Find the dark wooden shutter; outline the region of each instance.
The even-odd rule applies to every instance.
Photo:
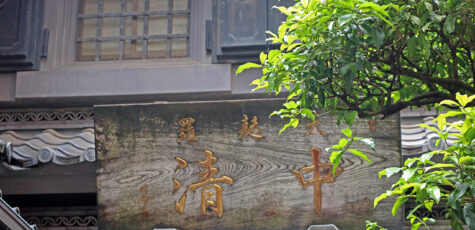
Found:
[[[286,6],[294,5],[294,1],[290,0],[281,1],[275,0],[215,0],[213,3],[213,22],[208,24],[212,26],[212,30],[208,30],[213,34],[207,38],[212,40],[208,46],[212,51],[213,57],[213,63],[239,63],[257,60],[260,52],[268,50],[270,44],[266,40],[268,36],[265,31],[269,30],[275,32],[280,24],[286,17],[276,9],[272,9],[273,5]]]
[[[0,72],[12,72],[26,70],[35,70],[39,69],[42,44],[42,38],[43,6],[43,0],[0,0]]]

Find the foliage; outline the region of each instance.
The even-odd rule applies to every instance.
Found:
[[[262,68],[263,76],[251,83],[256,89],[265,89],[267,93],[279,94],[283,88],[288,90],[287,100],[281,109],[271,114],[290,119],[281,131],[291,126],[297,127],[301,118],[315,119],[315,107],[338,115],[338,123],[343,119],[351,128],[357,114],[359,118],[373,118],[378,115],[385,117],[394,114],[407,107],[441,104],[451,108],[462,108],[438,117],[436,121],[442,130],[438,132],[444,142],[449,135],[458,135],[461,139],[447,150],[428,153],[405,164],[403,168],[388,168],[380,174],[389,176],[402,171],[402,177],[388,192],[375,199],[375,205],[382,199],[391,196],[398,196],[393,209],[393,215],[406,200],[414,198],[420,204],[415,209],[425,207],[429,209],[442,200],[448,200],[450,211],[448,216],[454,229],[460,229],[460,221],[472,225],[475,207],[473,197],[475,186],[473,180],[473,150],[475,143],[470,143],[475,133],[473,126],[472,97],[457,96],[457,92],[470,95],[475,94],[475,56],[473,52],[475,36],[475,3],[471,0],[322,0],[300,0],[292,7],[276,7],[288,17],[275,34],[270,32],[272,42],[280,44],[280,48],[260,54],[260,64],[250,63],[239,66],[236,75],[249,68]],[[349,152],[369,161],[363,153],[349,147],[355,141],[362,141],[374,147],[371,139],[357,138],[351,129],[342,129],[346,137],[327,150],[333,150],[330,160],[336,169],[343,154]],[[463,115],[467,118],[463,125],[447,123],[445,117]],[[418,218],[411,213],[408,217],[415,229],[431,220]],[[431,158],[436,155],[444,155],[444,163],[435,163]],[[376,223],[367,222],[367,229],[384,229]],[[449,134],[447,129],[459,129],[462,134]],[[446,187],[456,189],[447,191]]]
[[[412,213],[423,207],[431,211],[434,204],[446,201],[448,210],[447,217],[450,221],[452,229],[456,230],[463,229],[461,224],[467,224],[471,230],[475,230],[475,108],[465,106],[475,99],[475,95],[470,97],[457,94],[457,102],[449,100],[444,100],[440,104],[455,106],[460,108],[440,115],[433,121],[437,123],[438,129],[424,124],[419,126],[435,131],[440,138],[438,143],[443,142],[447,143],[448,137],[452,135],[458,138],[448,149],[429,152],[419,157],[409,159],[404,162],[404,166],[400,168],[394,167],[385,169],[379,173],[379,177],[385,176],[390,177],[401,171],[401,176],[391,189],[377,197],[374,202],[375,207],[381,200],[391,196],[397,197],[392,210],[394,216],[401,205],[411,199],[416,201],[417,205],[406,218],[412,223],[412,229],[417,229],[422,225],[429,229],[426,222],[435,220],[426,217],[422,219]],[[463,115],[464,122],[452,123],[447,122],[446,118]],[[439,162],[433,159],[437,156],[443,156],[443,160]],[[449,132],[454,128],[459,132]]]
[[[366,221],[366,230],[387,230],[387,229],[379,225],[377,224],[379,223],[375,222]]]
[[[354,132],[349,128],[347,128],[340,131],[348,138],[344,137],[339,140],[338,144],[332,146],[326,149],[328,153],[332,150],[335,150],[331,152],[330,161],[333,165],[332,172],[334,174],[338,166],[343,155],[348,152],[367,161],[371,165],[371,161],[367,155],[360,151],[356,149],[350,149],[351,144],[355,141],[359,141],[367,145],[374,151],[376,151],[376,146],[375,148],[374,140],[371,138],[355,137]]]
[[[274,92],[279,95],[283,86],[289,90],[288,100],[277,115],[290,118],[290,126],[295,126],[300,118],[314,119],[312,111],[316,106],[327,111],[338,112],[341,118],[349,111],[356,111],[361,118],[379,115],[388,116],[395,113],[408,106],[432,105],[446,99],[455,99],[456,92],[467,94],[475,94],[474,79],[475,65],[474,61],[473,44],[475,37],[475,13],[474,2],[470,0],[371,0],[300,0],[293,7],[276,7],[289,18],[279,28],[277,34],[271,33],[271,42],[280,43],[280,48],[260,55],[261,64],[248,63],[238,67],[237,74],[248,68],[262,68],[264,76],[252,82],[256,89],[265,88],[268,93]],[[297,106],[290,109],[289,103],[296,103],[292,100],[298,101]]]

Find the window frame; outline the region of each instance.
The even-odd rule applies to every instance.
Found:
[[[112,60],[102,59],[104,61],[117,61],[139,59],[150,59],[169,58],[188,57],[190,53],[189,39],[190,39],[191,0],[187,0],[187,9],[183,10],[177,10],[173,9],[174,0],[168,0],[168,8],[155,11],[150,11],[150,0],[143,0],[144,9],[136,12],[126,12],[127,0],[117,0],[120,5],[120,12],[110,13],[99,12],[92,14],[81,14],[82,2],[85,0],[79,0],[77,20],[96,19],[96,30],[95,37],[80,37],[79,33],[81,25],[78,20],[76,32],[76,42],[75,46],[76,52],[76,61],[88,61],[86,60],[80,60],[79,47],[81,43],[93,42],[95,47],[95,54],[94,61],[100,61],[102,56],[101,51],[101,43],[110,41],[118,43],[117,58]],[[161,57],[148,57],[148,41],[152,39],[161,39],[166,40],[166,49],[165,56]],[[127,17],[143,17],[143,35],[132,35],[128,36],[125,31]],[[150,20],[155,16],[167,17],[167,29],[166,34],[154,35],[149,35]],[[119,18],[119,34],[116,36],[101,36],[104,20],[110,18]],[[142,48],[140,57],[134,58],[126,58],[125,51],[125,45],[127,41],[140,41]],[[172,39],[186,39],[187,44],[186,49],[186,55],[182,56],[173,56]],[[173,20],[175,16],[186,16],[187,20],[186,33],[173,33]],[[104,0],[97,0],[97,11],[103,10]]]
[[[211,64],[211,56],[206,50],[206,20],[210,20],[212,16],[212,0],[190,1],[189,28],[189,52],[187,57],[158,58],[140,59],[108,60],[90,61],[81,61],[77,60],[77,54],[76,41],[78,28],[78,18],[80,7],[80,0],[72,0],[68,1],[58,0],[45,1],[45,27],[50,30],[49,44],[50,44],[47,58],[43,59],[41,65],[41,70],[68,69],[74,69],[87,67],[92,69],[105,68],[135,68],[150,66],[163,66],[186,65]]]

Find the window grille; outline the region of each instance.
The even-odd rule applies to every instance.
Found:
[[[117,60],[183,57],[189,56],[190,18],[191,0],[81,0],[78,17],[77,43],[77,60],[82,61]]]

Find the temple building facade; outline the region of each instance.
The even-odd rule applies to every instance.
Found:
[[[239,101],[278,101],[285,96],[270,96],[261,91],[251,92],[250,83],[262,74],[260,70],[248,70],[235,77],[236,68],[243,63],[258,60],[259,53],[276,47],[267,41],[267,30],[274,31],[285,18],[273,5],[290,6],[294,1],[262,0],[5,0],[0,0],[0,86],[0,207],[1,229],[27,229],[33,225],[38,229],[63,229],[86,230],[100,229],[101,217],[107,218],[101,202],[105,199],[97,194],[105,183],[98,175],[103,175],[107,167],[97,161],[108,157],[97,153],[111,140],[100,139],[106,131],[108,119],[97,119],[96,108],[134,104],[151,104],[155,105]],[[435,146],[435,134],[415,126],[422,122],[430,123],[428,117],[437,115],[434,111],[416,110],[404,110],[395,121],[399,125],[394,127],[403,158],[418,155],[444,146]],[[220,170],[220,174],[203,176],[197,183],[222,178],[224,191],[229,191],[228,186],[239,187],[239,182],[232,182],[226,171]],[[213,168],[210,163],[218,153],[203,155],[201,165],[180,168],[174,172],[199,171],[202,167]],[[241,140],[244,147],[253,145],[266,129],[247,132],[247,140]],[[247,128],[252,127],[253,114],[249,114]],[[266,127],[261,116],[254,124]],[[243,116],[239,115],[235,125],[238,129]],[[118,148],[129,148],[126,143],[117,143]],[[114,117],[103,110],[99,109],[106,118]],[[440,210],[435,218],[443,218],[444,210]],[[148,187],[141,187],[140,193],[146,194]],[[133,111],[120,116],[134,116]],[[376,120],[376,127],[386,121]],[[143,202],[153,199],[143,195]],[[289,173],[289,180],[296,181],[293,175]],[[172,133],[174,139],[180,125]],[[202,131],[197,129],[197,141]],[[295,165],[295,171],[305,165]],[[294,187],[303,190],[297,182]],[[180,194],[191,193],[193,188]],[[148,210],[140,214],[147,217]],[[153,111],[145,108],[142,113]],[[19,207],[19,213],[11,207]],[[136,163],[131,157],[130,164]],[[224,198],[234,197],[224,194]]]

